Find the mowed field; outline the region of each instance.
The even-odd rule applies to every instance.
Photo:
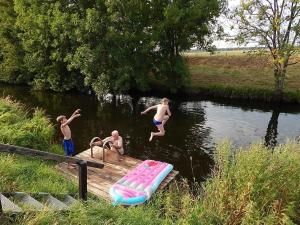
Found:
[[[184,53],[189,65],[192,80],[190,88],[194,90],[201,88],[219,87],[242,88],[247,88],[267,90],[274,90],[274,79],[271,59],[266,56],[267,55],[259,56],[258,54],[240,51],[229,51],[227,52],[218,52],[212,55],[206,52],[194,52]],[[300,55],[293,58],[293,61],[299,62],[299,63],[288,67],[285,91],[290,92],[298,92],[300,91]]]

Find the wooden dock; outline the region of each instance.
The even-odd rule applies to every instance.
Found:
[[[88,191],[93,194],[102,198],[103,199],[110,201],[109,188],[122,177],[143,161],[124,155],[122,161],[118,161],[116,153],[109,151],[105,151],[105,165],[103,169],[88,167],[87,176]],[[91,158],[91,150],[89,149],[75,156],[86,160],[92,160],[103,164],[102,157],[102,148],[98,147],[93,147],[94,154],[94,158]],[[65,174],[67,178],[71,178],[78,179],[78,167],[68,168],[66,163],[60,163],[57,167],[61,172]],[[172,170],[170,174],[166,177],[159,187],[158,189],[162,189],[166,187],[176,176],[180,172]]]

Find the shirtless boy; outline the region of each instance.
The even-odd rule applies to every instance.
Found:
[[[106,142],[109,142],[110,148],[110,149],[118,154],[118,160],[120,161],[124,159],[120,156],[124,155],[123,140],[121,136],[120,136],[118,131],[116,130],[115,130],[111,132],[111,136],[105,138],[105,139],[97,141],[97,142],[90,143],[90,145],[94,145],[101,146]]]
[[[74,145],[71,136],[71,131],[69,125],[72,121],[74,119],[81,116],[80,114],[79,114],[81,110],[79,109],[77,109],[68,120],[65,115],[62,115],[58,116],[56,120],[60,123],[60,128],[62,133],[64,137],[63,141],[63,145],[65,153],[68,156],[73,156],[74,152]]]
[[[153,106],[150,107],[141,113],[142,115],[147,113],[148,111],[156,109],[157,111],[153,119],[154,126],[155,124],[159,131],[160,132],[151,132],[151,134],[149,140],[150,141],[152,141],[153,137],[156,136],[163,136],[165,135],[165,131],[164,126],[167,121],[171,115],[171,114],[168,103],[169,103],[169,100],[167,98],[163,98],[160,104]],[[167,114],[169,115],[166,115]]]

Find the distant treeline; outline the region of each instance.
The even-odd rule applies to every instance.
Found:
[[[176,91],[189,81],[189,73],[185,62],[179,53],[189,49],[196,43],[201,47],[208,46],[210,42],[207,38],[211,33],[211,28],[224,5],[225,0],[190,0],[186,1],[178,0],[156,0],[152,1],[138,0],[121,1],[117,0],[52,0],[48,1],[26,0],[0,0],[0,81],[11,83],[26,83],[37,89],[50,89],[56,91],[64,91],[73,89],[82,90],[92,89],[99,94],[106,92],[119,93],[125,92],[131,89],[146,90],[150,88],[149,77],[154,77],[169,87],[171,91]]]
[[[260,49],[264,49],[268,50],[267,48],[263,47],[232,47],[228,48],[220,48],[210,49],[216,52],[217,51],[250,51]],[[186,52],[192,52],[190,53],[197,52],[207,52],[207,49],[192,49]]]

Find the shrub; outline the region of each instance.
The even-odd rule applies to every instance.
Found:
[[[0,142],[2,143],[34,148],[42,150],[47,150],[50,148],[53,138],[54,133],[54,129],[52,125],[49,120],[41,109],[34,109],[34,111],[31,115],[27,109],[19,103],[13,101],[9,98],[2,98],[0,101]]]

